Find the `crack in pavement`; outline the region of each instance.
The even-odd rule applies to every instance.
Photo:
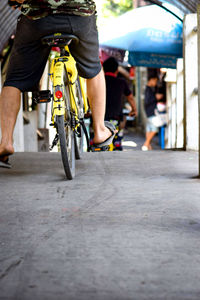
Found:
[[[5,271],[3,271],[0,275],[0,280],[7,276],[11,271],[21,264],[22,260],[23,259],[18,259],[18,260],[10,264]]]

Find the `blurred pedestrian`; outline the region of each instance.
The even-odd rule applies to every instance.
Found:
[[[122,119],[123,121],[123,112],[122,114],[123,106],[122,96],[125,95],[131,107],[131,110],[129,114],[131,116],[136,116],[137,115],[137,111],[134,97],[125,79],[117,77],[118,73],[118,69],[119,65],[117,61],[114,57],[109,57],[103,64],[103,68],[105,73],[106,87],[106,110],[105,119],[108,120],[112,119],[121,121]]]
[[[154,74],[150,74],[148,78],[147,87],[146,85],[145,94],[144,105],[147,118],[146,129],[146,139],[142,147],[142,150],[145,151],[152,150],[151,142],[154,137],[157,133],[158,131],[158,127],[154,125],[153,120],[155,117],[155,112],[157,108],[157,103],[163,96],[164,95],[157,93],[156,95],[156,88],[158,80],[157,76]]]
[[[131,116],[137,116],[137,112],[135,100],[133,95],[125,79],[117,76],[119,71],[119,66],[118,61],[113,57],[109,57],[103,64],[103,68],[105,73],[106,87],[106,107],[105,120],[109,121],[113,120],[118,122],[119,131],[115,138],[121,141],[123,137],[123,126],[121,126],[123,123],[123,96],[125,96],[131,107],[129,114]],[[121,144],[119,142],[118,150],[122,150]],[[121,133],[120,131],[121,128]]]

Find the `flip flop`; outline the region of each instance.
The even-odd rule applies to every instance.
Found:
[[[114,138],[115,134],[115,131],[116,129],[114,125],[108,121],[105,121],[104,123],[105,125],[110,131],[112,135],[103,142],[102,143],[94,144],[93,143],[93,147],[101,148],[104,147],[109,146],[112,142]]]
[[[149,151],[149,150],[147,146],[143,145],[141,148],[142,151]]]
[[[11,164],[9,163],[9,159],[8,158],[4,160],[1,160],[1,159],[6,157],[8,155],[4,155],[0,156],[0,167],[5,168],[11,169],[9,168],[11,168]]]

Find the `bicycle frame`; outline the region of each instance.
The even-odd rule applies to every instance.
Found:
[[[71,106],[72,110],[75,115],[75,118],[78,118],[78,110],[77,105],[75,99],[75,82],[78,77],[78,73],[76,67],[76,63],[74,59],[70,53],[68,46],[66,46],[65,49],[69,56],[60,56],[52,60],[50,70],[50,75],[53,85],[54,88],[53,103],[52,122],[54,123],[55,116],[58,115],[64,115],[65,113],[65,103],[63,97],[59,98],[56,95],[56,88],[60,89],[61,88],[62,90],[65,84],[63,81],[63,77],[65,70],[68,75],[68,80],[70,97]],[[84,106],[84,113],[86,113],[88,109],[88,106],[84,79],[80,77],[79,76],[80,82],[80,86],[82,94]],[[63,91],[61,90],[61,91],[63,95]]]

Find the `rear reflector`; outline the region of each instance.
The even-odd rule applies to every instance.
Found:
[[[57,91],[56,90],[55,95],[57,99],[61,99],[63,96],[62,92],[61,91]]]

